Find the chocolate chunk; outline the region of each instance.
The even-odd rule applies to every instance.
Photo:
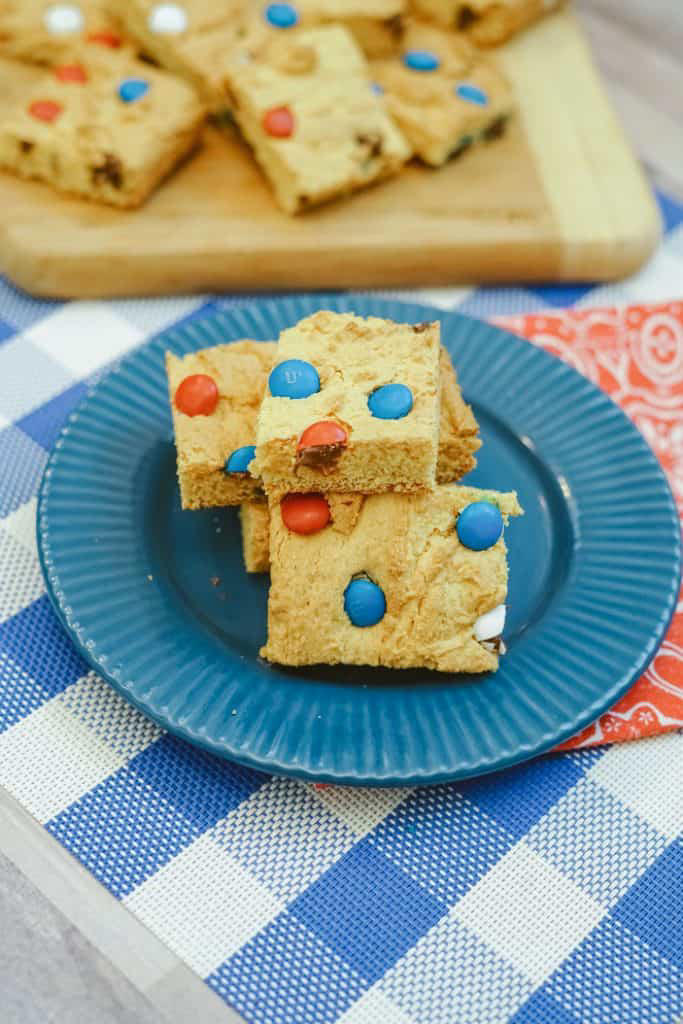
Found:
[[[108,183],[117,189],[121,189],[123,182],[123,171],[121,163],[118,157],[110,153],[105,153],[101,163],[91,168],[91,177],[93,185],[99,185],[104,183]]]
[[[479,641],[482,647],[491,653],[500,654],[504,654],[506,650],[501,634],[499,636],[485,640]]]
[[[381,134],[376,132],[370,133],[360,133],[356,135],[356,142],[360,145],[368,148],[367,158],[372,159],[380,155],[383,149],[383,140]]]
[[[433,326],[433,322],[423,322],[412,325],[412,328],[415,333],[422,333],[424,332]]]
[[[342,442],[315,446],[301,449],[297,451],[296,460],[297,466],[301,465],[309,468],[323,470],[334,467],[345,449],[346,445]]]
[[[501,115],[488,125],[488,127],[482,132],[482,138],[487,141],[491,141],[501,137],[504,133],[508,120],[506,115]]]
[[[461,156],[465,151],[469,149],[473,142],[473,137],[468,135],[462,137],[451,151],[449,155],[449,159],[455,159]]]
[[[405,27],[405,22],[404,17],[400,14],[398,14],[384,20],[384,24],[394,38],[400,40],[403,35]]]
[[[469,6],[463,6],[458,12],[456,16],[456,29],[460,31],[466,31],[476,19],[476,14]]]
[[[30,141],[21,139],[23,140],[19,140],[19,146],[22,153],[28,154],[32,151],[34,147],[34,143]]]

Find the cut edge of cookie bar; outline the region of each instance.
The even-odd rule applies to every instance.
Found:
[[[239,507],[243,561],[247,572],[257,574],[268,573],[270,566],[270,513],[268,503],[265,499],[243,502]]]
[[[87,78],[83,81],[60,79],[60,67],[46,73],[35,85],[24,100],[9,111],[0,122],[0,166],[25,179],[42,181],[62,192],[124,208],[138,207],[172,169],[193,150],[200,140],[206,112],[193,91],[182,82],[124,54],[91,54],[79,49],[70,60],[68,71],[76,69]],[[159,123],[160,93],[175,110],[157,144],[147,146],[142,157],[136,159],[126,147],[126,133],[133,136],[148,124],[151,133]],[[145,80],[150,91],[134,102],[126,103],[119,97],[118,88],[126,79]]]
[[[379,318],[320,310],[281,333],[275,366],[295,358],[311,365],[319,376],[319,389],[301,398],[274,396],[267,389],[258,417],[255,470],[262,478],[265,490],[287,490],[295,492],[324,491],[371,493],[390,491],[410,492],[434,487],[439,443],[441,378],[439,322],[410,325]],[[368,399],[379,387],[400,382],[410,389],[413,403],[406,413],[392,420],[373,415]],[[336,429],[336,441],[322,443],[313,437],[307,445],[309,429],[324,423]]]
[[[405,668],[422,668],[452,673],[496,671],[503,648],[500,635],[490,635],[492,617],[494,630],[502,630],[500,610],[507,598],[507,551],[503,535],[487,550],[475,551],[464,547],[459,540],[456,527],[458,516],[469,504],[485,501],[497,504],[505,522],[523,512],[514,492],[503,493],[451,484],[417,495],[378,494],[364,497],[358,515],[348,531],[333,531],[329,526],[308,537],[288,531],[271,498],[271,586],[268,608],[268,639],[260,653],[267,660],[285,665],[350,664]],[[386,603],[385,615],[372,626],[354,626],[346,612],[344,598],[349,583],[361,577],[381,587]]]
[[[463,399],[456,373],[447,350],[442,344],[440,356],[441,380],[441,403],[439,445],[437,464],[437,483],[442,484],[458,481],[476,466],[476,452],[481,448],[482,442],[478,435],[479,426],[471,408]]]
[[[301,31],[292,39],[274,38],[263,54],[251,57],[244,53],[229,63],[227,74],[234,116],[256,159],[273,188],[277,204],[290,215],[350,194],[396,174],[410,156],[409,147],[372,88],[366,60],[350,32],[341,25],[325,25]]]
[[[177,473],[183,510],[243,504],[261,495],[261,480],[248,472],[227,474],[224,470],[225,462],[233,451],[255,442],[258,411],[269,371],[275,358],[276,346],[275,342],[259,342],[246,339],[201,350],[181,358],[168,351],[165,358],[177,459]],[[184,377],[203,372],[218,382],[219,399],[217,409],[208,416],[188,416],[178,410],[175,401],[176,392]],[[232,391],[226,383],[241,362],[240,392]]]

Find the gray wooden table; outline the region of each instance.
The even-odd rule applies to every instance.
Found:
[[[166,1021],[232,1024],[239,1020],[211,991],[98,883],[0,787],[0,1021],[4,1024],[159,1024]],[[683,200],[683,4],[678,0],[577,0],[579,11],[616,108],[635,147],[659,186]]]

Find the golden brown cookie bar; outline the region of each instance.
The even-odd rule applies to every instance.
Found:
[[[266,500],[256,500],[242,503],[239,507],[243,558],[246,571],[250,573],[268,573],[270,564],[269,551],[269,535],[270,523],[269,508]]]
[[[430,18],[447,28],[452,28],[465,33],[479,46],[493,46],[502,43],[522,29],[547,13],[560,8],[565,0],[411,0],[415,11],[425,17]]]
[[[481,55],[461,36],[424,23],[413,22],[406,31],[402,55],[373,62],[373,75],[379,87],[383,90],[385,103],[416,155],[431,166],[440,166],[450,158],[461,155],[475,142],[491,140],[501,134],[514,108],[514,100],[507,80],[492,59]]]
[[[353,664],[401,668],[420,667],[448,672],[482,672],[497,669],[507,590],[506,547],[501,533],[489,529],[497,517],[501,530],[507,517],[522,513],[515,494],[450,485],[414,495],[384,494],[364,497],[354,525],[346,532],[332,529],[334,510],[330,508],[331,522],[313,534],[300,534],[286,527],[279,498],[271,498],[271,585],[268,609],[268,640],[261,653],[268,660],[288,665]],[[485,549],[475,550],[464,544],[483,536],[478,520],[483,512]]]
[[[277,347],[275,343],[243,340],[205,349],[181,358],[167,351],[166,365],[177,455],[177,468],[182,508],[189,509],[243,504],[261,494],[261,485],[257,475],[249,473],[253,452],[248,451],[255,443],[257,415]],[[197,412],[190,407],[190,415],[180,410],[179,389],[183,382],[199,375],[215,384],[215,402],[209,411]],[[228,468],[231,455],[241,453]]]
[[[370,85],[368,65],[350,33],[339,25],[299,31],[292,40],[280,33],[258,56],[232,61],[228,73],[234,116],[272,186],[279,206],[288,213],[295,213],[334,198],[351,193],[398,172],[410,153],[407,145]]]
[[[410,491],[434,487],[440,422],[440,331],[438,323],[410,325],[372,317],[366,319],[349,314],[320,311],[280,334],[276,361],[259,414],[254,469],[263,479],[265,490],[378,492],[386,490]]]
[[[155,0],[118,0],[110,5],[118,12],[128,31],[144,52],[167,70],[187,79],[196,89],[212,111],[221,112],[226,106],[224,70],[229,56],[238,42],[245,4],[242,0],[185,0],[181,3],[168,3]]]
[[[98,45],[116,50],[126,46],[126,41],[115,20],[105,12],[105,4],[100,0],[80,0],[76,2],[56,3],[43,0],[1,0],[0,5],[0,56],[9,57],[34,63],[51,64],[59,63],[70,55],[75,47]]]
[[[123,54],[106,53],[98,47],[98,52],[84,50],[79,59],[53,68],[14,109],[9,111],[0,122],[0,166],[23,177],[45,181],[59,190],[122,207],[135,207],[142,202],[170,170],[198,144],[205,113],[193,90],[171,76]]]

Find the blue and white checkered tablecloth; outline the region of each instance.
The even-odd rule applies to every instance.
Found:
[[[251,1024],[674,1024],[683,1008],[683,735],[545,758],[492,777],[457,785],[411,790],[318,789],[221,762],[160,731],[99,680],[74,651],[51,611],[39,571],[34,537],[36,492],[48,453],[65,418],[98,374],[125,352],[165,327],[245,298],[208,296],[146,300],[59,303],[34,300],[0,279],[0,781],[60,842]],[[649,267],[617,286],[423,290],[418,297],[441,307],[485,317],[569,305],[586,306],[679,299],[683,293],[683,207],[661,197],[668,235]]]

